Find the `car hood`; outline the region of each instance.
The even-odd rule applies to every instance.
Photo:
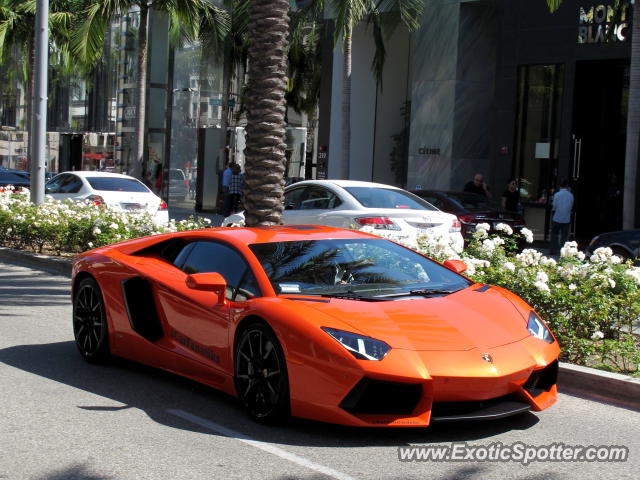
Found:
[[[478,290],[476,286],[446,296],[426,298],[411,297],[407,299],[381,302],[372,302],[332,298],[330,302],[305,302],[308,306],[352,327],[354,331],[384,341],[393,348],[421,351],[463,351],[475,348],[488,349],[519,341],[529,336],[526,326],[526,320],[507,297],[496,289]]]

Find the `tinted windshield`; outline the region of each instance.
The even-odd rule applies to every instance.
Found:
[[[345,292],[351,292],[372,297],[396,294],[424,289],[434,289],[454,291],[464,288],[472,283],[437,263],[422,256],[413,251],[383,239],[332,239],[328,240],[300,241],[257,244],[249,246],[258,259],[270,280],[277,294],[314,294],[318,295]]]
[[[422,199],[406,191],[401,190],[373,187],[345,187],[345,190],[355,197],[358,202],[367,208],[411,209],[428,210],[438,210],[434,206]]]
[[[447,194],[450,198],[462,207],[466,209],[500,209],[500,207],[496,201],[487,198],[480,195],[469,193],[456,192]]]
[[[148,188],[136,179],[112,177],[86,177],[86,179],[94,190],[105,191],[139,192],[149,192]]]

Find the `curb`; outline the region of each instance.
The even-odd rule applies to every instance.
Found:
[[[16,265],[32,267],[38,269],[43,270],[47,272],[66,276],[70,278],[72,270],[72,257],[56,257],[3,247],[0,247],[0,261]]]
[[[640,411],[640,379],[620,374],[562,362],[559,367],[558,378],[558,386],[560,392],[633,410]]]
[[[558,376],[558,386],[560,392],[633,410],[640,411],[640,378],[635,378],[619,374],[572,364],[560,362]],[[26,266],[69,277],[71,276],[71,257],[55,257],[8,248],[0,247],[0,261],[12,264]]]

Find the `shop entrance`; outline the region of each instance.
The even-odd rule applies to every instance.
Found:
[[[628,85],[629,67],[628,60],[607,60],[605,61],[582,61],[576,63],[571,148],[571,160],[567,176],[570,180],[575,198],[573,230],[576,239],[581,243],[587,242],[595,235],[606,231],[617,230],[622,227],[622,193],[624,169],[626,128],[628,101]]]

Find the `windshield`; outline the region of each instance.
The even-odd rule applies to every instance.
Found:
[[[103,191],[139,192],[143,192],[145,193],[149,192],[148,188],[143,184],[137,180],[132,178],[104,177],[86,177],[86,179],[94,190]]]
[[[333,295],[345,294],[384,298],[424,290],[452,293],[468,286],[472,283],[459,275],[411,250],[384,239],[329,239],[321,240],[254,244],[250,246],[266,273],[276,293],[281,294]]]
[[[429,210],[434,211],[438,209],[429,203],[415,195],[403,190],[374,187],[345,187],[345,190],[351,194],[361,204],[367,208],[405,209]]]

